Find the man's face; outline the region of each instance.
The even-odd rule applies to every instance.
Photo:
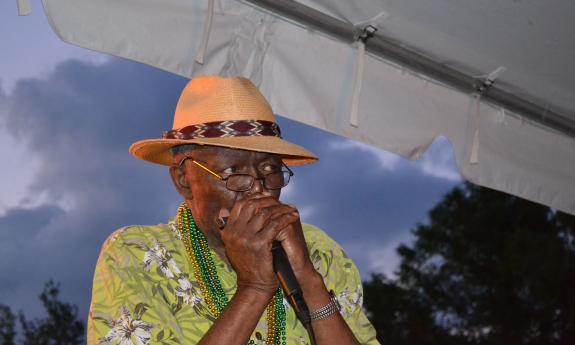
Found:
[[[267,190],[260,180],[255,180],[251,189],[245,192],[237,192],[226,189],[226,182],[219,179],[188,159],[181,167],[182,177],[190,190],[190,194],[184,195],[187,204],[191,210],[197,225],[201,229],[215,234],[219,233],[217,222],[221,212],[231,211],[235,203],[250,194],[259,193],[270,195],[279,200],[280,190]],[[187,156],[191,157],[203,165],[224,178],[235,173],[249,174],[255,177],[262,177],[272,172],[281,171],[282,163],[280,156],[272,154],[212,146],[201,146],[195,149],[176,155],[175,160],[179,162]]]

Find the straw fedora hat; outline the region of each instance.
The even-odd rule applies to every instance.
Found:
[[[169,166],[173,164],[172,148],[179,145],[188,144],[207,145],[278,154],[286,165],[301,165],[315,162],[318,158],[308,150],[282,139],[279,127],[276,123],[271,107],[263,96],[251,81],[242,77],[225,78],[216,76],[203,76],[190,80],[181,94],[175,112],[172,130],[165,132],[161,139],[151,139],[138,141],[130,146],[129,152],[137,158],[150,162]]]

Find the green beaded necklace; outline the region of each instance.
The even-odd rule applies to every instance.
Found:
[[[229,302],[225,293],[221,285],[207,240],[202,232],[198,230],[190,210],[184,202],[178,209],[178,219],[179,229],[186,251],[191,262],[195,277],[208,308],[215,318],[218,318]],[[272,300],[266,308],[267,330],[266,345],[286,345],[285,331],[286,321],[286,312],[283,303],[283,294],[281,288],[278,288]],[[256,345],[255,341],[250,339],[247,345]]]

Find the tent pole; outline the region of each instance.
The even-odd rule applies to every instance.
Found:
[[[392,39],[378,33],[366,42],[366,51],[374,55],[401,65],[417,73],[423,74],[444,84],[465,93],[476,93],[486,80],[472,77],[436,61],[422,54],[407,48]],[[351,24],[325,14],[312,8],[292,0],[243,0],[278,15],[290,19],[306,27],[314,29],[345,42],[351,43],[357,40],[362,31]],[[528,100],[515,95],[493,84],[484,90],[481,99],[515,113],[539,124],[553,129],[575,139],[575,121],[567,116],[558,113]]]

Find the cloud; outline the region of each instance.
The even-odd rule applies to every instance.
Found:
[[[401,162],[403,158],[396,154],[383,150],[374,147],[360,142],[349,139],[340,139],[329,142],[330,147],[336,150],[353,150],[361,152],[366,152],[372,154],[377,160],[380,164],[383,170],[392,171],[398,167]]]
[[[441,179],[456,182],[461,182],[462,178],[456,165],[451,145],[448,139],[444,137],[438,137],[432,144],[424,154],[420,160],[421,162],[421,169],[424,174]]]
[[[347,255],[354,259],[359,268],[363,279],[365,280],[369,279],[372,273],[382,273],[389,278],[396,278],[396,273],[402,260],[397,253],[397,248],[402,244],[410,245],[415,238],[410,230],[405,228],[399,228],[401,229],[387,230],[387,236],[378,236],[363,234],[357,234],[354,239],[351,239],[344,242],[344,249]]]
[[[0,195],[0,214],[4,213],[6,209],[12,206],[16,206],[21,199],[25,196],[27,188],[33,177],[33,171],[37,170],[33,159],[22,160],[25,155],[26,151],[10,134],[0,120],[0,148],[2,148],[2,169],[0,169],[0,181],[11,181],[2,185],[2,192]],[[7,116],[7,96],[0,86],[0,119],[5,119]]]
[[[128,145],[139,139],[159,137],[162,130],[171,127],[170,115],[186,80],[142,65],[119,60],[97,64],[70,60],[58,65],[46,79],[29,79],[19,80],[10,94],[3,98],[2,127],[11,134],[21,151],[11,170],[14,175],[31,160],[35,161],[32,177],[24,197],[5,211],[0,218],[0,235],[5,250],[0,251],[1,273],[10,283],[0,285],[0,303],[9,302],[32,313],[37,310],[38,301],[31,298],[40,292],[43,282],[51,278],[62,282],[62,287],[68,298],[78,304],[83,315],[87,312],[91,288],[91,278],[100,246],[109,233],[121,226],[135,223],[152,224],[165,221],[171,216],[180,199],[171,186],[166,169],[141,162],[130,156],[127,151]]]
[[[109,59],[107,55],[101,54],[88,49],[82,48],[66,43],[58,38],[48,23],[48,19],[43,10],[41,1],[36,0],[32,1],[32,13],[24,17],[17,15],[17,8],[14,1],[0,1],[0,40],[2,47],[0,70],[0,82],[6,90],[12,90],[17,80],[23,77],[35,77],[40,75],[45,76],[49,75],[56,64],[64,59],[73,57],[98,63],[105,63]]]
[[[368,253],[368,266],[370,271],[384,274],[389,278],[395,279],[401,260],[397,253],[397,248],[402,244],[411,244],[415,237],[409,232],[398,232],[399,235],[394,239],[387,242],[386,244],[379,248],[372,248],[367,249]]]
[[[292,204],[296,206],[300,215],[300,218],[303,223],[309,223],[313,216],[315,212],[315,206],[308,203],[302,202],[296,202],[302,199],[300,192],[302,191],[297,189],[297,184],[291,183],[281,190],[281,194],[280,199],[283,203]]]
[[[97,64],[70,60],[60,64],[45,79],[25,79],[17,81],[11,92],[0,97],[1,125],[9,134],[19,154],[13,157],[13,165],[3,169],[17,178],[8,181],[27,181],[20,200],[9,203],[0,217],[0,273],[6,283],[0,284],[0,302],[31,313],[38,312],[38,301],[32,298],[40,293],[43,282],[52,278],[62,283],[63,298],[79,305],[81,314],[86,315],[90,299],[92,275],[100,247],[106,237],[118,227],[133,224],[157,224],[173,216],[182,198],[173,190],[166,168],[139,161],[128,154],[127,147],[136,140],[159,137],[162,130],[170,128],[175,105],[186,80],[140,64],[111,58],[109,62]],[[425,220],[426,212],[457,182],[423,173],[423,168],[408,168],[411,163],[394,155],[374,162],[375,151],[325,132],[279,117],[284,137],[317,153],[321,159],[317,164],[294,168],[295,175],[282,196],[283,200],[298,206],[304,221],[319,226],[340,243],[357,263],[364,275],[381,266],[374,263],[380,252],[387,262],[393,262],[392,247],[416,223]],[[28,163],[34,161],[29,178],[18,180],[18,174]]]
[[[35,282],[33,288],[41,288],[43,282],[36,282],[37,269],[51,259],[51,255],[43,250],[45,243],[39,241],[44,230],[56,222],[60,218],[64,216],[64,211],[53,205],[42,205],[31,209],[19,208],[9,209],[0,219],[0,264],[0,272],[2,272],[3,281],[0,291],[2,297],[9,296],[20,293],[22,289],[29,293],[29,297],[37,295],[36,291],[31,291],[26,287],[31,282]],[[33,263],[36,267],[32,269],[29,265]],[[6,298],[6,301],[11,301],[11,298]],[[4,297],[0,301],[4,303]]]
[[[329,142],[329,146],[335,150],[350,150],[360,152],[368,153],[374,157],[380,165],[381,169],[385,171],[396,171],[400,169],[416,169],[422,174],[427,176],[454,182],[461,182],[462,180],[457,168],[450,143],[445,137],[438,137],[429,147],[419,160],[413,161],[407,160],[396,154],[353,140],[339,138]]]

